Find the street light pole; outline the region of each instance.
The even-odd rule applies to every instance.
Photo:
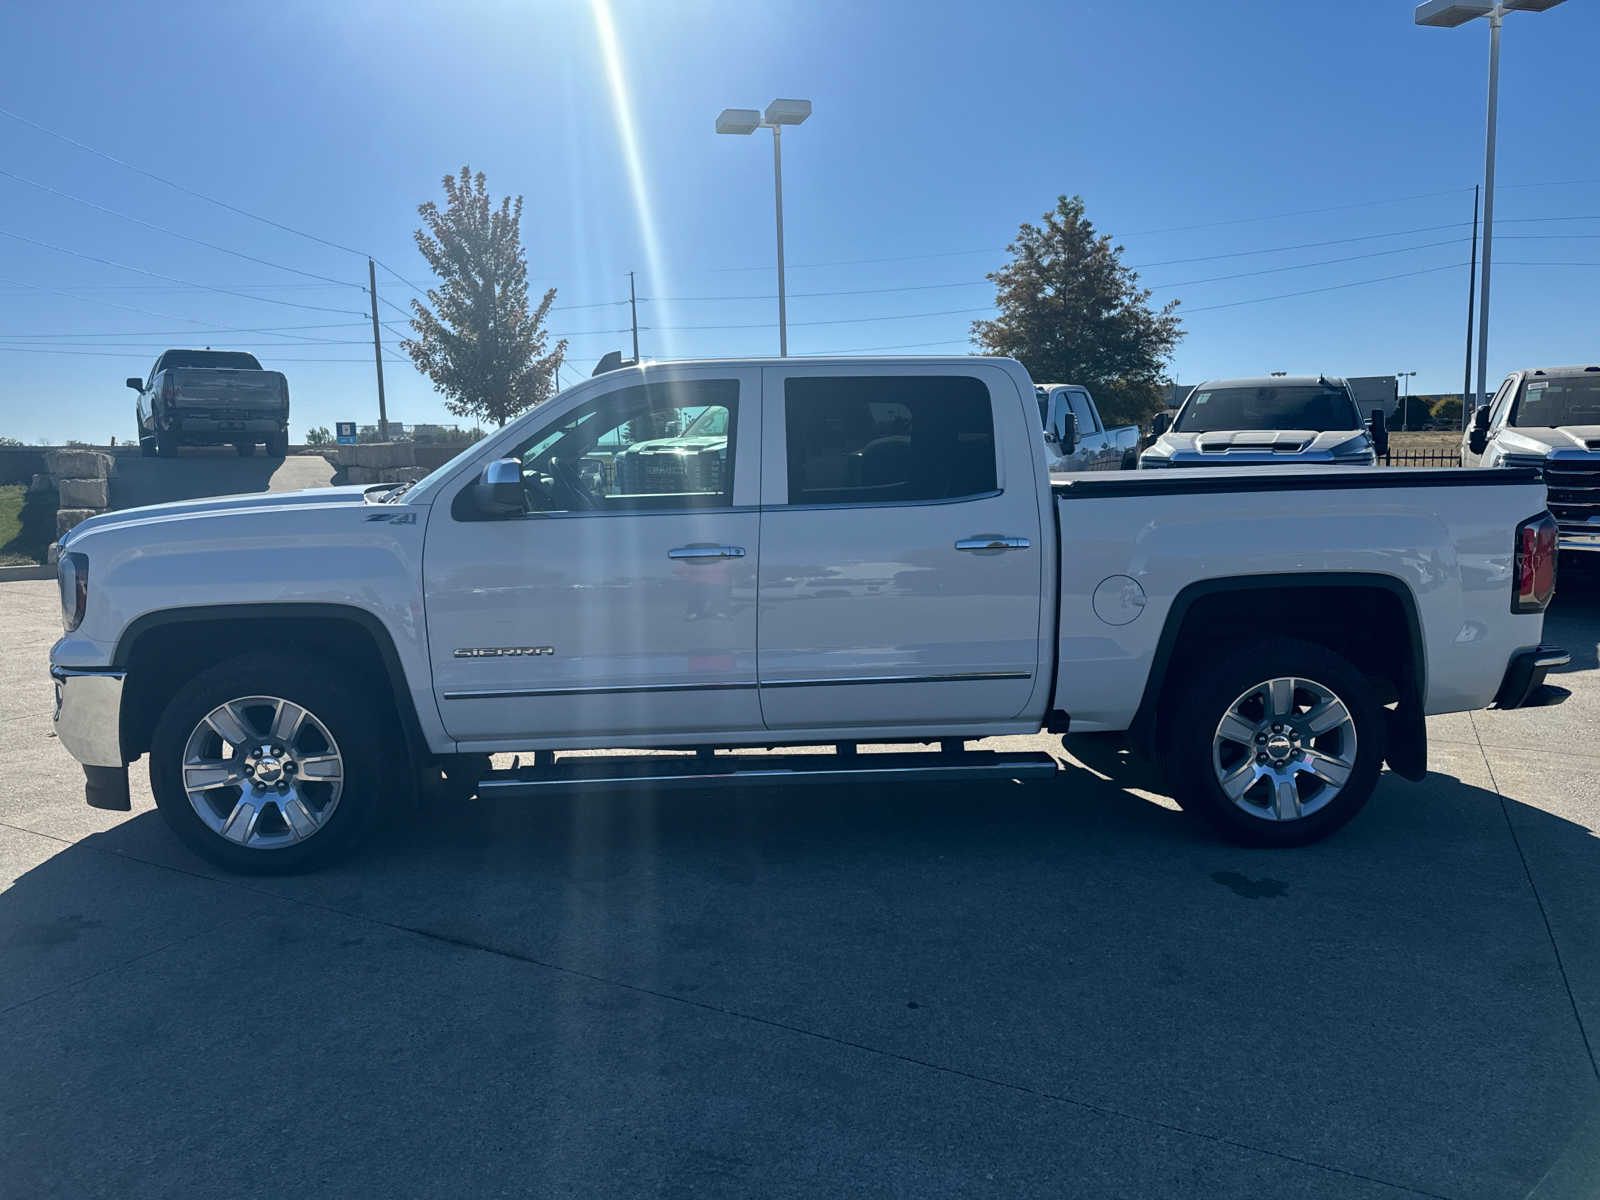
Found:
[[[773,135],[773,148],[780,356],[787,356],[786,315],[786,289],[784,245],[781,152],[781,126],[801,124],[811,113],[812,105],[809,100],[775,99],[764,112],[751,109],[726,109],[717,117],[716,130],[719,134],[751,134],[758,128],[770,128]]]
[[[1402,401],[1402,427],[1409,429],[1409,378],[1415,375],[1416,370],[1405,372],[1396,372],[1396,378],[1404,380],[1404,389]]]
[[[1476,403],[1487,401],[1487,366],[1491,257],[1498,91],[1498,65],[1501,28],[1504,14],[1513,11],[1542,12],[1554,7],[1564,0],[1425,0],[1414,9],[1414,24],[1441,27],[1456,27],[1478,17],[1488,17],[1490,30],[1483,197],[1482,270],[1479,294],[1478,351]],[[1463,420],[1469,411],[1468,397],[1463,395]]]
[[[771,127],[773,138],[774,183],[776,222],[777,273],[780,356],[787,356],[786,325],[786,294],[783,218],[781,154],[781,125],[774,123]]]

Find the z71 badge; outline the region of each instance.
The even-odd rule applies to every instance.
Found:
[[[525,647],[458,648],[453,651],[454,657],[478,659],[535,656],[554,655],[554,648],[550,646],[529,646]]]
[[[367,522],[384,522],[394,524],[416,524],[417,514],[413,511],[408,512],[378,513],[369,514],[365,518]]]

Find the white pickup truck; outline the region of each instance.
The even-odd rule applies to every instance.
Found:
[[[1036,389],[1043,424],[1048,468],[1053,472],[1131,470],[1137,467],[1139,428],[1135,425],[1105,427],[1094,398],[1085,387],[1067,384],[1039,384]]]
[[[1124,731],[1139,752],[1160,758],[1176,798],[1234,840],[1275,846],[1313,841],[1346,822],[1371,794],[1383,762],[1408,779],[1426,772],[1423,714],[1523,703],[1565,654],[1542,644],[1543,612],[1555,588],[1555,529],[1534,471],[1287,471],[1049,474],[1041,451],[1036,387],[1014,360],[952,357],[655,362],[605,373],[567,390],[411,486],[352,487],[202,500],[102,515],[78,525],[60,546],[64,635],[51,650],[59,741],[85,765],[91,805],[128,807],[127,764],[146,754],[158,808],[187,844],[229,869],[281,872],[347,852],[382,810],[415,797],[424,777],[451,795],[522,795],[550,788],[1055,777],[1050,755],[968,747],[969,740],[1054,731]],[[678,408],[725,413],[726,470],[677,475],[679,490],[630,491],[585,465],[591,448],[655,433]],[[518,753],[513,768],[491,769],[489,754]],[[571,755],[593,748],[681,753]]]
[[[1461,466],[1539,468],[1548,486],[1548,505],[1559,526],[1559,546],[1563,552],[1600,553],[1600,364],[1534,368],[1511,372],[1488,404],[1478,407],[1461,443]]]

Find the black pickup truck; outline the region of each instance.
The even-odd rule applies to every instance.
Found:
[[[168,349],[155,362],[147,380],[130,376],[125,384],[137,392],[136,417],[139,444],[145,456],[172,456],[181,445],[234,445],[241,457],[253,454],[257,442],[264,445],[269,456],[282,457],[287,453],[289,401],[287,380],[281,372],[264,370],[252,354],[236,351]]]

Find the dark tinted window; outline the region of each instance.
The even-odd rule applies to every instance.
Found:
[[[738,384],[734,379],[656,383],[619,389],[582,405],[555,424],[544,426],[511,453],[521,460],[525,499],[530,513],[729,506],[732,499]]]
[[[1361,427],[1353,401],[1343,388],[1318,385],[1270,385],[1246,387],[1225,386],[1197,388],[1186,403],[1173,428],[1177,432],[1201,432],[1251,430],[1308,430],[1312,431],[1355,430]]]
[[[159,361],[159,369],[180,368],[225,369],[239,369],[260,370],[262,366],[253,355],[243,352],[196,350],[173,350],[165,353]]]
[[[790,504],[886,503],[948,499],[995,491],[997,484],[992,416],[987,388],[974,377],[889,376],[793,378],[784,383],[789,497]]]
[[[1600,424],[1600,372],[1592,375],[1552,379],[1528,378],[1524,383],[1509,420],[1509,425],[1525,427],[1556,427]]]

